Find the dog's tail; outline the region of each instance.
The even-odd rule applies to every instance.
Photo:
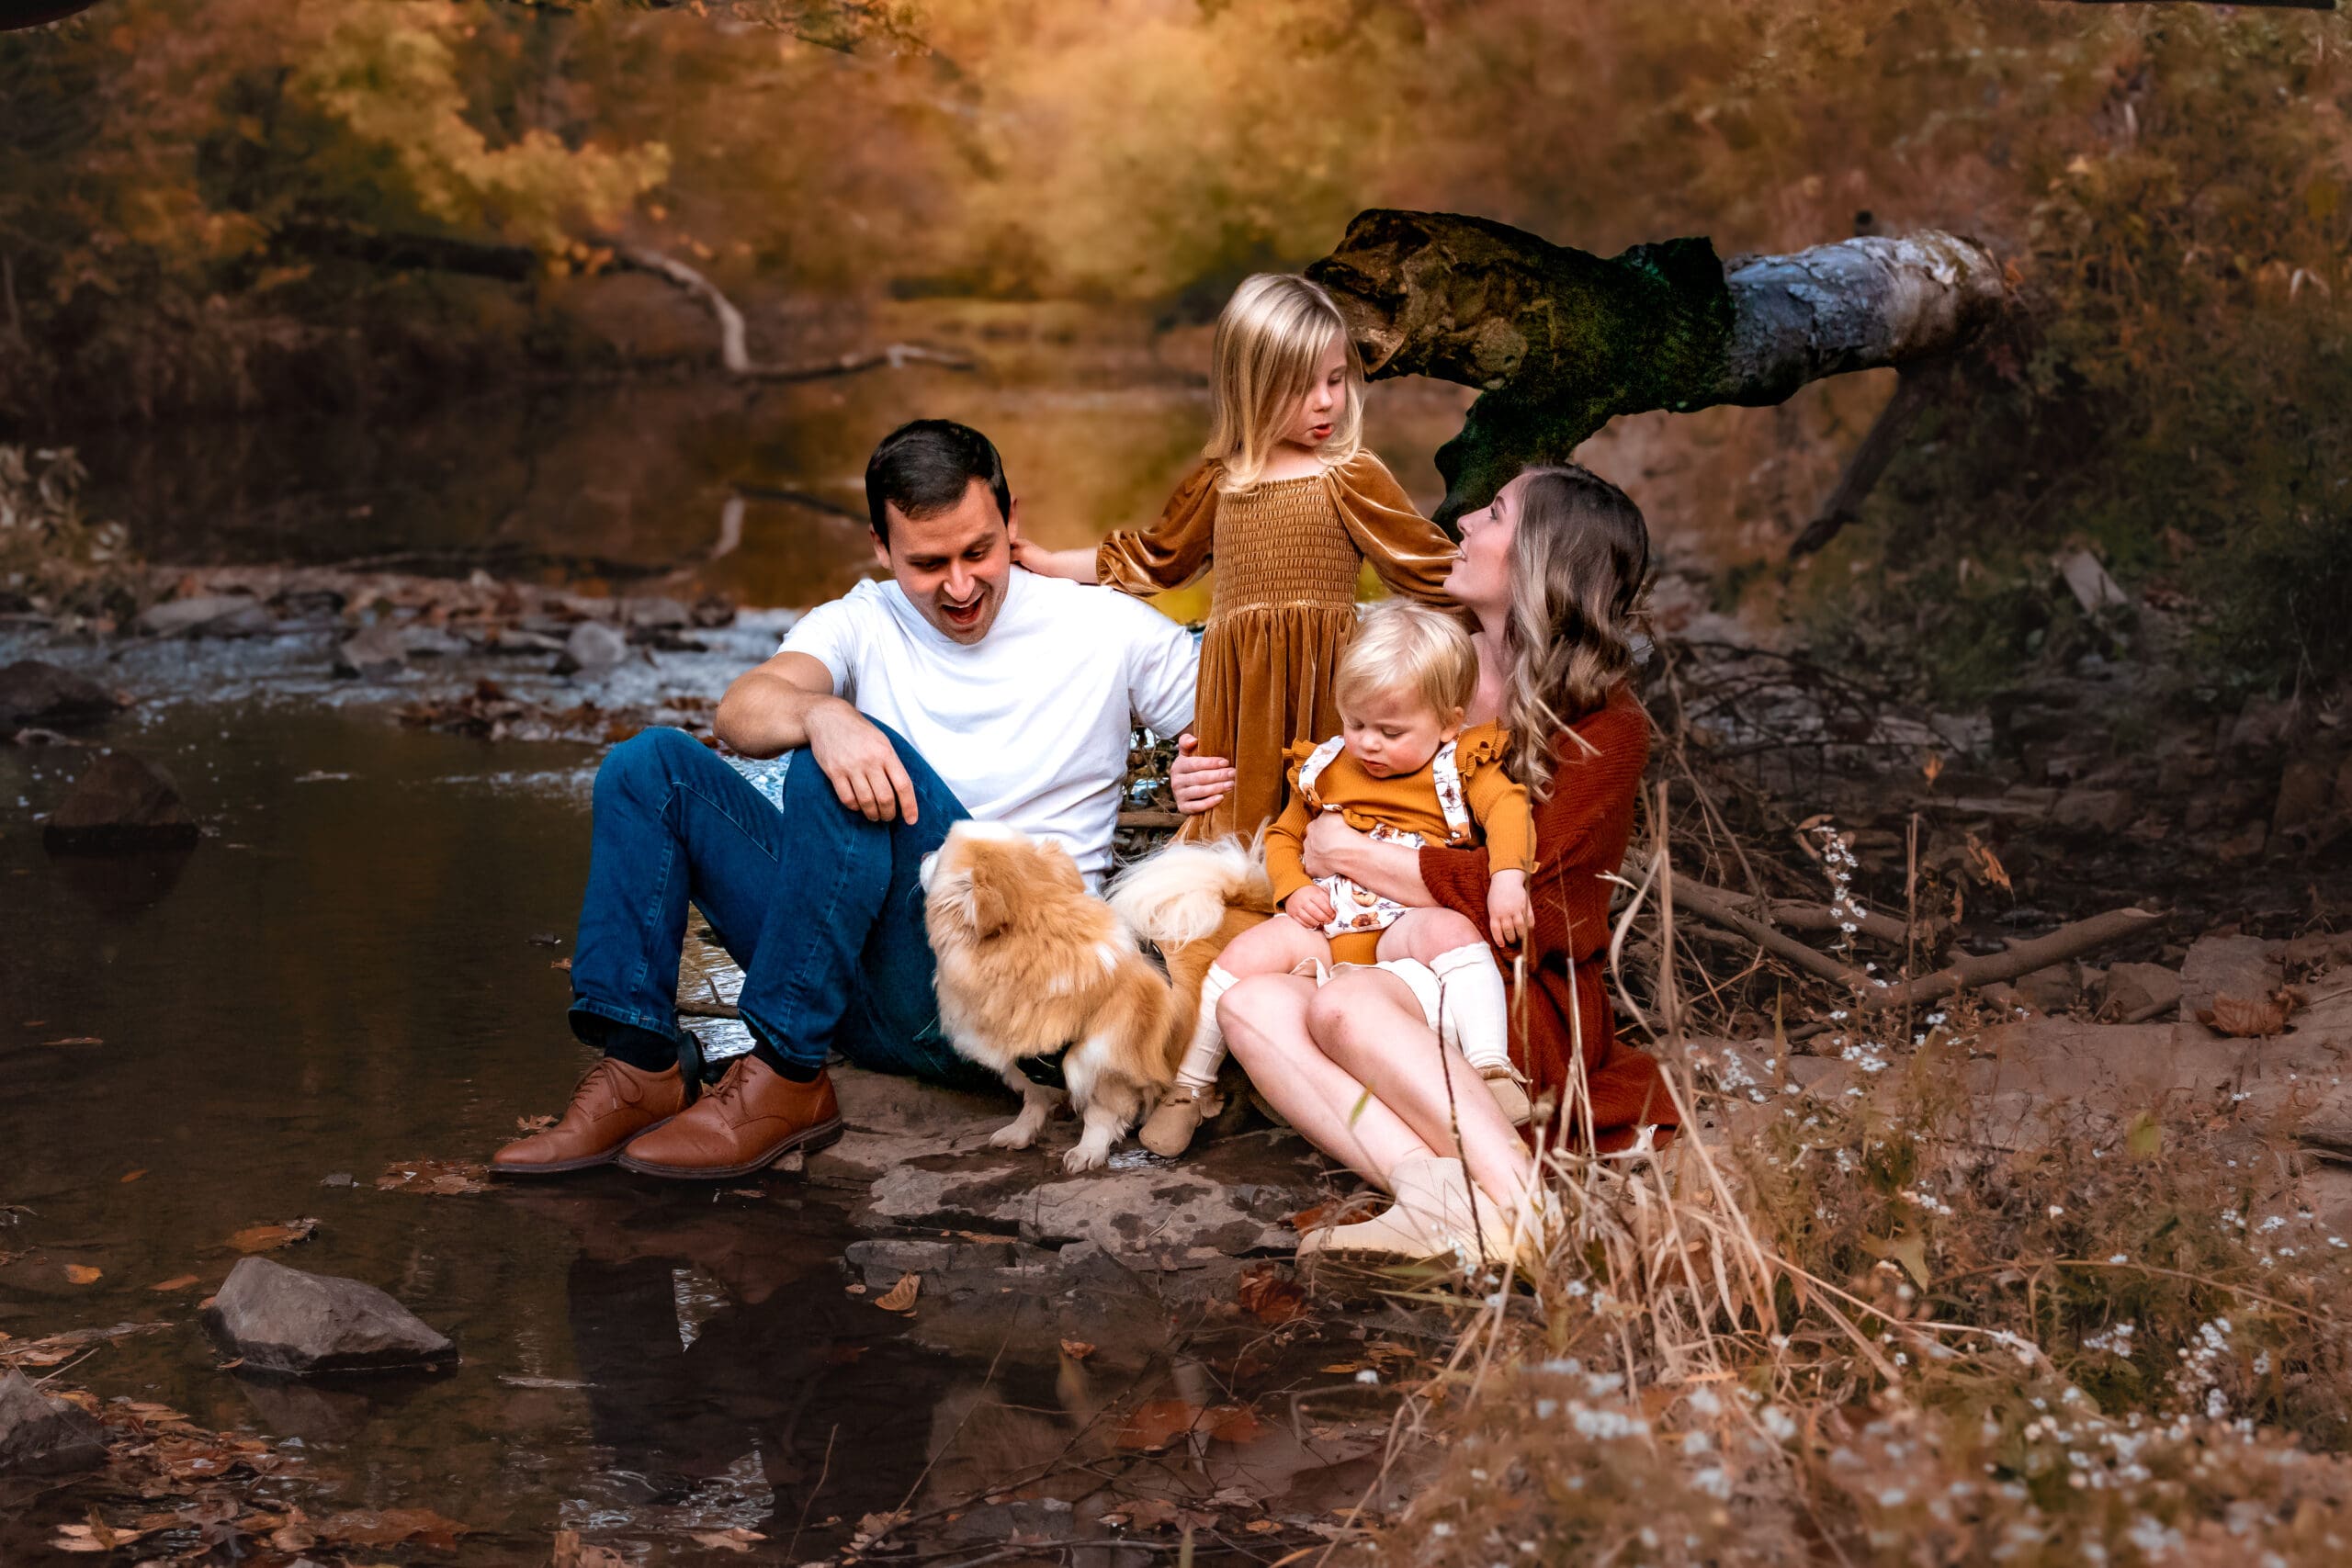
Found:
[[[1271,915],[1274,910],[1272,887],[1264,867],[1261,842],[1231,837],[1203,842],[1177,841],[1127,866],[1112,881],[1106,897],[1118,917],[1138,936],[1167,950],[1202,940],[1216,932],[1231,908],[1244,908]]]

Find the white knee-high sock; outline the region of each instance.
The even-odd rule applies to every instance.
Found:
[[[1509,1069],[1507,999],[1501,975],[1486,945],[1464,945],[1439,954],[1429,965],[1440,982],[1442,1039],[1459,1049],[1466,1060],[1484,1076]]]
[[[1213,1086],[1226,1055],[1216,1014],[1217,1001],[1238,978],[1214,963],[1205,973],[1202,987],[1198,1019],[1193,1037],[1174,1078],[1177,1086],[1203,1091]]]

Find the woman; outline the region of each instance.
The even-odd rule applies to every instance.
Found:
[[[1533,468],[1510,481],[1488,508],[1464,517],[1462,545],[1445,587],[1476,620],[1480,674],[1469,723],[1500,720],[1513,734],[1509,766],[1535,798],[1537,870],[1528,885],[1536,918],[1512,1000],[1512,1057],[1537,1098],[1559,1105],[1562,1134],[1608,1153],[1642,1141],[1678,1121],[1656,1064],[1616,1040],[1603,977],[1610,886],[1627,846],[1647,748],[1647,719],[1630,692],[1632,611],[1648,572],[1647,532],[1637,508],[1618,488],[1577,466]],[[1294,976],[1259,976],[1236,984],[1217,1008],[1226,1038],[1261,1094],[1312,1142],[1396,1198],[1385,1214],[1306,1236],[1300,1251],[1374,1251],[1407,1257],[1514,1256],[1513,1234],[1529,1235],[1541,1188],[1527,1145],[1476,1072],[1435,1033],[1409,987],[1391,974],[1348,969],[1321,986]],[[1384,845],[1327,816],[1308,829],[1307,871],[1342,876],[1406,905],[1451,908],[1486,929],[1487,851]],[[1498,952],[1507,976],[1518,955]]]

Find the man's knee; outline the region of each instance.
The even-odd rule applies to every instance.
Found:
[[[659,799],[667,794],[667,786],[690,764],[688,753],[708,756],[708,750],[684,730],[667,728],[650,728],[612,748],[600,765],[594,785],[594,803],[602,807],[616,795],[630,795],[644,799]]]

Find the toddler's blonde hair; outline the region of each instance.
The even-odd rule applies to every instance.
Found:
[[[1333,682],[1333,697],[1343,716],[1358,710],[1361,701],[1377,695],[1408,691],[1442,719],[1451,719],[1468,706],[1476,694],[1478,673],[1477,655],[1469,635],[1454,617],[1417,603],[1394,599],[1377,603],[1364,609],[1361,628],[1340,661]]]
[[[1219,488],[1237,491],[1257,484],[1293,412],[1313,380],[1318,363],[1336,337],[1345,347],[1348,370],[1342,404],[1333,422],[1333,434],[1319,450],[1326,463],[1343,463],[1356,455],[1362,440],[1363,373],[1361,360],[1339,308],[1326,289],[1298,275],[1258,274],[1245,279],[1222,311],[1216,326],[1212,350],[1213,427],[1203,455],[1225,467]]]

